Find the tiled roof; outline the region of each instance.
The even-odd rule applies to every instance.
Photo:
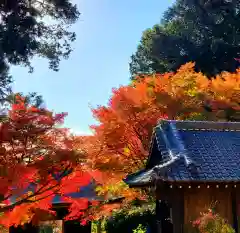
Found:
[[[132,174],[126,177],[125,182],[131,186],[136,186],[151,185],[154,177],[157,177],[163,180],[170,181],[181,181],[220,182],[240,182],[240,122],[214,122],[192,121],[161,121],[154,129],[150,154],[147,164],[145,169],[134,174]]]
[[[70,197],[74,199],[85,198],[86,198],[90,201],[104,201],[104,198],[100,196],[98,196],[95,189],[96,189],[96,183],[93,179],[93,181],[88,184],[88,185],[81,187],[81,188],[78,192],[70,193],[65,194],[66,197]],[[52,204],[58,204],[63,203],[65,202],[60,195],[55,195],[52,200]],[[30,184],[27,188],[27,189],[22,192],[25,193],[29,191],[35,191],[36,185],[32,184]],[[11,196],[10,201],[12,203],[14,203],[18,197],[19,196]]]
[[[85,198],[86,198],[90,201],[104,201],[104,198],[100,196],[97,196],[97,194],[95,190],[96,186],[96,184],[94,181],[85,186],[83,186],[79,192],[69,193],[64,196],[69,197],[70,197],[74,199]],[[52,203],[55,204],[64,203],[64,200],[61,198],[62,197],[57,195],[53,198]]]

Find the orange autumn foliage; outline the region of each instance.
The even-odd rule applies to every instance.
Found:
[[[114,191],[116,195],[127,195],[134,198],[138,195],[131,195],[134,190],[128,190],[122,186],[120,180],[129,173],[134,172],[144,167],[148,154],[153,129],[159,120],[164,119],[187,120],[185,119],[220,121],[236,121],[240,119],[240,69],[233,73],[225,72],[210,80],[201,73],[194,71],[194,63],[188,63],[183,66],[175,73],[158,74],[141,77],[130,85],[121,87],[117,89],[113,89],[112,95],[107,106],[100,106],[92,110],[94,117],[100,123],[91,127],[94,133],[94,136],[89,136],[83,140],[81,146],[88,155],[88,161],[91,166],[100,170],[105,173],[106,178],[102,188],[103,192],[109,193],[109,186],[116,186]]]
[[[70,135],[67,129],[59,127],[62,123],[66,114],[54,114],[45,109],[37,108],[26,103],[23,97],[18,96],[8,113],[5,120],[0,125],[0,180],[1,184],[0,191],[0,224],[7,226],[22,224],[32,220],[39,210],[51,213],[52,201],[53,197],[57,194],[65,198],[69,193],[79,191],[82,186],[88,185],[94,175],[96,176],[95,172],[82,163],[85,159],[82,153],[74,150],[75,141],[74,137]],[[73,210],[87,208],[85,199],[79,199],[77,203],[68,197],[68,202],[72,203],[71,207]],[[82,201],[84,205],[79,205]]]

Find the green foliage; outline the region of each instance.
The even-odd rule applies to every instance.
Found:
[[[128,233],[144,233],[147,226],[154,226],[155,222],[154,204],[149,206],[133,207],[129,209],[125,209],[114,212],[111,218],[106,221],[105,225],[105,229],[107,233],[123,233],[121,232]]]
[[[9,65],[20,65],[28,67],[30,72],[34,70],[31,64],[31,59],[35,56],[46,58],[49,62],[49,68],[57,71],[58,69],[59,63],[62,58],[67,58],[72,50],[71,44],[75,39],[75,33],[70,31],[69,30],[69,26],[75,22],[79,18],[79,13],[75,5],[71,4],[71,0],[9,0],[5,1],[1,1],[0,10],[1,19],[0,26],[0,91],[0,100],[9,93],[12,79],[9,75]]]
[[[42,226],[41,226],[39,231],[41,232],[39,233],[52,233],[53,231],[52,226],[48,225],[44,226],[46,225]]]
[[[98,222],[96,221],[92,221],[91,228],[91,233],[97,233],[97,228]]]
[[[0,25],[2,33],[1,34],[1,61],[16,65],[20,64],[30,66],[30,58],[35,55],[39,55],[50,60],[50,68],[56,70],[58,66],[60,57],[67,57],[71,50],[68,41],[74,40],[76,34],[68,32],[66,26],[75,22],[79,15],[76,7],[68,0],[35,0],[31,1],[27,0],[22,0],[18,1],[13,0],[3,1],[0,10],[2,16]],[[49,20],[45,20],[47,16]]]
[[[105,220],[100,220],[96,221],[92,221],[91,224],[91,233],[105,233],[105,231],[103,231]]]
[[[146,227],[141,224],[139,224],[137,228],[133,230],[133,233],[146,233],[147,229]]]
[[[234,59],[240,56],[239,38],[240,34],[240,1],[223,1],[219,0],[213,1],[205,0],[201,1],[195,0],[177,0],[173,6],[166,11],[161,24],[155,26],[151,29],[147,29],[143,34],[136,53],[132,55],[130,65],[130,70],[133,80],[137,74],[162,73],[172,71],[176,71],[180,66],[190,61],[196,62],[196,70],[200,71],[209,76],[215,75],[223,71],[228,71],[233,72],[239,66],[239,62]]]

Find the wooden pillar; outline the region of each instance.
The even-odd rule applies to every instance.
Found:
[[[238,233],[240,233],[240,189],[239,184],[236,189],[236,208],[237,212],[238,226]]]
[[[157,229],[157,233],[162,233],[161,220],[162,220],[161,216],[161,212],[159,200],[156,200],[156,221]]]
[[[183,233],[184,231],[184,196],[183,191],[181,191],[179,190],[176,196],[172,198],[172,215],[173,229],[173,233]]]
[[[236,229],[235,228],[236,233],[240,233],[240,185],[237,186],[233,191],[232,189],[232,193],[233,199],[232,197],[233,201],[234,199],[233,204],[235,204],[235,210],[233,206],[233,220],[235,221],[235,225]],[[235,213],[235,218],[234,216]]]
[[[238,233],[238,218],[237,214],[238,216],[237,209],[237,202],[236,189],[233,189],[231,194],[232,200],[232,209],[233,223],[233,227],[236,233]]]

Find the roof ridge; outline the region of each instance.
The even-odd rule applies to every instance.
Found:
[[[197,130],[216,131],[240,131],[240,122],[234,122],[214,121],[201,121],[181,120],[160,120],[158,124],[161,125],[167,124],[171,125],[174,124],[177,129],[184,130]]]

